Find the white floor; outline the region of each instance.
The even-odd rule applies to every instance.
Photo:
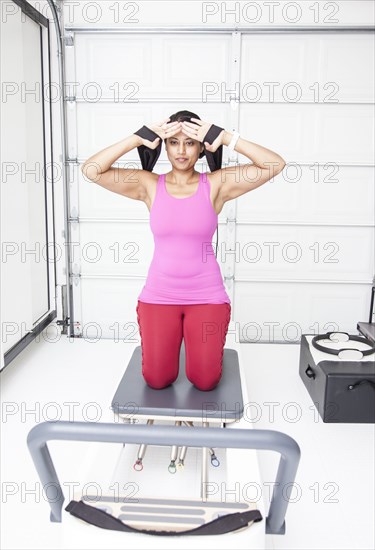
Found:
[[[286,517],[286,535],[266,535],[267,549],[341,549],[362,550],[375,548],[374,523],[374,424],[326,424],[321,420],[298,374],[299,345],[242,344],[242,350],[251,404],[245,406],[245,416],[255,429],[270,429],[284,432],[294,438],[301,447],[301,459],[294,489],[290,495],[295,502],[289,504]],[[1,374],[2,423],[1,428],[1,484],[2,488],[1,511],[1,549],[16,549],[67,548],[67,524],[78,521],[63,510],[64,537],[57,537],[57,530],[63,525],[49,522],[49,506],[40,490],[39,480],[26,444],[27,434],[35,424],[48,420],[64,419],[108,422],[113,420],[110,409],[110,403],[135,344],[140,342],[125,343],[106,340],[91,342],[80,339],[69,339],[63,336],[53,343],[41,335],[39,342],[34,342],[19,355]],[[75,479],[82,473],[86,442],[51,441],[49,447],[61,482],[72,480],[70,468],[73,461],[76,465]],[[260,450],[258,456],[263,484],[264,498],[268,506],[268,496],[275,478],[279,454]],[[103,530],[90,526],[97,534],[96,548],[108,548]],[[180,548],[197,548],[194,537],[187,537],[188,546],[175,542]],[[74,540],[70,540],[69,548],[94,548],[88,543],[74,546]],[[150,537],[149,548],[157,548],[157,537]],[[127,534],[118,533],[125,549]]]

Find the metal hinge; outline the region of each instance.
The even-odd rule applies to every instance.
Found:
[[[76,286],[78,286],[80,282],[81,274],[79,273],[71,273],[71,278],[73,282]]]
[[[74,46],[74,34],[72,33],[68,33],[63,36],[64,45],[67,46]]]
[[[56,323],[57,325],[65,327],[69,326],[69,321],[70,317],[66,317],[65,319],[61,320],[57,320]]]

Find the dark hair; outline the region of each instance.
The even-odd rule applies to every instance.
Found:
[[[169,122],[173,122],[177,121],[179,122],[183,121],[187,121],[194,123],[191,119],[191,118],[195,118],[201,120],[199,116],[196,114],[192,112],[186,110],[182,110],[175,113],[170,116],[170,118]],[[199,154],[199,158],[202,158],[205,154],[204,148],[203,151]],[[164,143],[166,143],[166,139],[164,139]]]

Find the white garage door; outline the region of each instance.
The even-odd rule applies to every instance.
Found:
[[[261,187],[226,204],[219,218],[219,240],[218,257],[227,291],[232,301],[232,319],[238,323],[242,342],[299,342],[301,334],[331,330],[356,331],[356,323],[367,319],[371,284],[374,270],[374,232],[373,33],[360,31],[314,32],[260,32],[234,31],[122,33],[75,31],[70,26],[65,49],[67,80],[79,83],[68,105],[68,130],[69,158],[73,159],[74,177],[71,186],[71,236],[73,243],[72,281],[74,334],[90,338],[113,338],[134,344],[139,342],[135,308],[153,254],[153,242],[146,205],[110,192],[84,179],[79,167],[88,157],[131,134],[143,125],[166,117],[184,108],[230,131],[238,130],[243,137],[277,152],[289,163],[283,173]],[[142,168],[135,148],[121,159],[119,166]],[[171,170],[163,147],[162,153],[154,169],[159,174]],[[233,162],[246,163],[249,159],[236,153],[230,160],[224,146],[223,167]],[[197,164],[198,171],[209,171],[206,163]]]

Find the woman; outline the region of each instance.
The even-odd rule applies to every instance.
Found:
[[[167,119],[142,129],[89,158],[82,167],[82,172],[91,180],[111,191],[145,202],[150,212],[150,224],[154,237],[155,247],[146,282],[138,298],[137,314],[142,346],[142,374],[147,384],[156,389],[167,387],[178,378],[180,347],[184,338],[186,354],[186,376],[197,389],[204,391],[213,389],[220,381],[225,340],[230,320],[231,304],[224,287],[219,265],[213,252],[212,238],[217,226],[218,216],[225,202],[233,199],[260,186],[282,171],[286,162],[276,153],[205,121],[189,111],[179,111]],[[144,170],[111,168],[115,160],[136,147],[143,153],[142,165],[149,163],[149,168]],[[251,159],[252,163],[220,169],[214,162],[221,164],[221,155],[216,154],[224,144]],[[158,175],[150,170],[160,153],[161,139],[165,144],[167,155],[172,167],[169,173]],[[195,171],[195,164],[205,153],[213,170],[209,175]],[[207,136],[216,136],[210,144]],[[156,139],[145,139],[144,134]]]

